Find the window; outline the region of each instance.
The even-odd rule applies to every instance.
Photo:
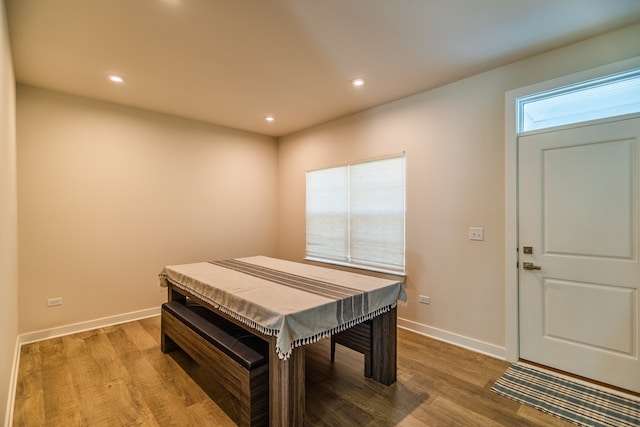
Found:
[[[525,97],[518,99],[519,120],[518,127],[518,132],[523,132],[611,117],[640,112],[640,69],[628,72],[614,75],[561,88]]]
[[[403,154],[376,160],[350,163],[345,165],[309,171],[306,175],[306,251],[307,259],[386,271],[404,273],[405,267],[405,156]]]

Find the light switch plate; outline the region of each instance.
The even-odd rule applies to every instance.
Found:
[[[470,227],[469,230],[469,239],[472,240],[483,241],[484,239],[484,229],[480,227]]]

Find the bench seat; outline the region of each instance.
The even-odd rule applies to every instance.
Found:
[[[199,364],[209,370],[226,390],[238,399],[240,406],[240,417],[239,424],[245,426],[268,425],[269,417],[269,382],[268,359],[269,350],[268,343],[232,322],[200,305],[175,301],[171,301],[162,305],[161,316],[161,350],[166,353],[180,347]]]

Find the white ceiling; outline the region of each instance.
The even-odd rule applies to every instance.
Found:
[[[280,136],[438,86],[613,29],[640,22],[640,0],[5,0],[16,79],[22,83],[273,136]],[[126,76],[125,84],[117,86],[105,78],[111,72]],[[357,89],[349,84],[354,77],[366,77],[367,85]],[[264,116],[274,114],[276,122],[266,123]]]

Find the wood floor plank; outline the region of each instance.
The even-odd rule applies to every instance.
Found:
[[[160,352],[160,318],[153,317],[22,346],[14,411],[14,426],[64,426],[73,425],[112,426],[118,425],[137,426],[205,425],[232,426],[237,418],[237,402],[201,367],[180,350],[167,354]],[[400,329],[398,333],[398,382],[388,387],[364,377],[363,355],[342,346],[337,346],[335,363],[330,362],[329,339],[307,346],[305,365],[306,401],[305,426],[353,426],[376,427],[399,426],[544,426],[567,427],[571,424],[503,397],[490,391],[491,385],[510,365],[505,362]]]
[[[75,409],[79,403],[80,399],[73,385],[73,369],[67,362],[68,353],[64,344],[65,340],[61,337],[45,341],[40,344],[40,350],[43,356],[41,362],[42,381],[44,394],[44,408],[46,425],[83,425],[84,421],[81,414]]]
[[[19,426],[27,426],[27,421],[33,425],[45,425],[44,396],[44,389],[42,381],[41,366],[42,366],[38,343],[23,345],[20,351],[20,361],[16,387],[16,396],[21,396],[20,400],[16,397],[14,408],[14,425]]]
[[[147,332],[156,342],[158,346],[160,343],[160,323],[157,316],[153,316],[147,318],[141,319],[137,321]]]
[[[171,393],[171,389],[167,388],[164,382],[152,365],[149,360],[139,359],[130,365],[130,373],[140,393],[146,396],[145,401],[152,413],[154,417],[160,425],[196,425],[200,423],[196,415],[189,411],[184,411],[184,401],[181,401],[175,394]]]
[[[206,425],[207,420],[215,420],[215,427],[233,427],[237,425],[223,410],[209,399],[198,402],[188,407],[187,410],[193,414],[199,421],[199,425]]]
[[[424,419],[425,425],[434,426],[444,426],[471,425],[479,427],[493,427],[503,425],[498,421],[479,414],[475,410],[472,416],[464,402],[455,402],[447,399],[439,395],[429,406],[429,410]]]
[[[153,417],[139,391],[109,338],[108,334],[103,329],[101,332],[84,340],[88,350],[83,354],[78,356],[77,364],[85,370],[85,374],[76,381],[76,385],[84,397],[82,401],[82,409],[85,413],[90,425],[153,425]],[[112,405],[116,406],[118,410],[114,411]]]
[[[143,351],[157,348],[159,341],[159,331],[156,337],[152,336],[142,325],[140,322],[128,322],[119,326],[124,331],[129,339],[138,350]]]
[[[547,414],[529,406],[521,405],[517,411],[519,418],[525,419],[533,425],[541,427],[564,427],[570,425],[565,421],[559,418],[554,417]]]

